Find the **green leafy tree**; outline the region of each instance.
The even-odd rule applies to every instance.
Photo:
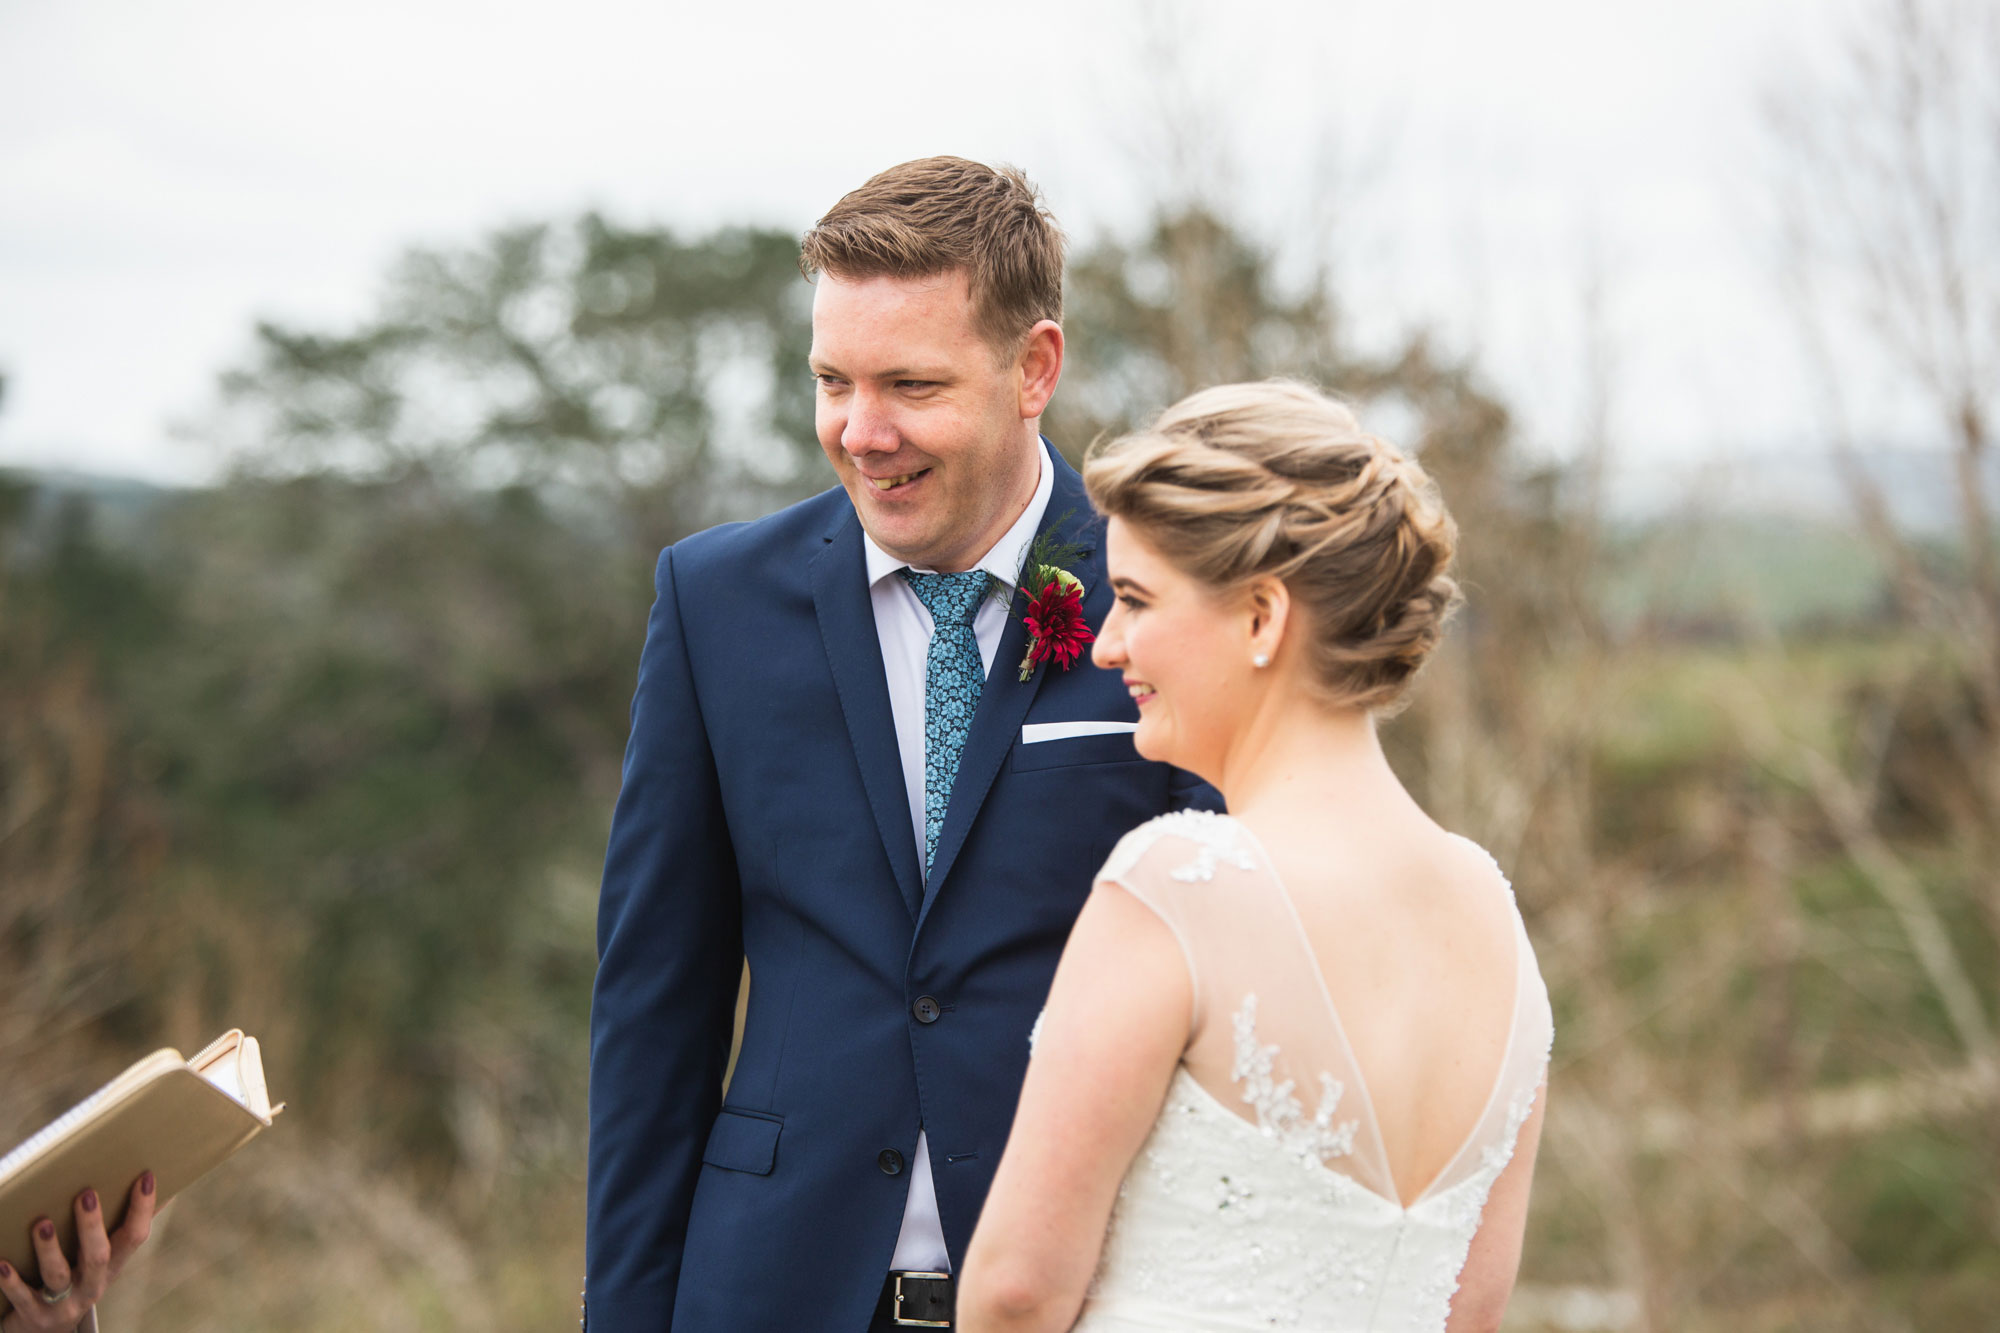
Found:
[[[229,483],[180,507],[171,540],[188,564],[187,651],[150,681],[149,731],[192,839],[224,874],[230,898],[276,926],[290,969],[298,1103],[327,1124],[372,1125],[453,1181],[492,1181],[504,1159],[528,1150],[565,1158],[580,1132],[584,1018],[593,959],[594,868],[612,801],[655,554],[663,544],[719,520],[756,515],[815,488],[807,302],[792,236],[737,227],[693,240],[586,217],[573,225],[516,227],[464,251],[414,253],[397,267],[376,316],[338,334],[261,325],[251,364],[229,375],[210,435],[235,461]]]
[[[216,438],[245,473],[278,476],[318,472],[396,482],[418,477],[460,491],[515,485],[566,498],[648,552],[711,522],[757,514],[815,488],[807,294],[796,269],[796,239],[787,233],[734,227],[693,240],[663,230],[627,229],[589,214],[571,226],[517,226],[465,251],[417,251],[399,263],[377,314],[350,333],[327,334],[260,324],[252,363],[223,380],[228,411],[215,427]]]

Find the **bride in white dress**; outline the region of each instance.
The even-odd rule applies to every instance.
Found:
[[[1199,773],[1222,791],[1232,814],[1168,814],[1129,832],[1101,869],[1052,984],[1011,1136],[964,1266],[956,1326],[965,1333],[1005,1330],[1495,1330],[1518,1266],[1553,1026],[1546,992],[1507,881],[1481,848],[1435,825],[1401,786],[1378,745],[1374,719],[1397,706],[1458,596],[1448,572],[1456,530],[1421,468],[1360,430],[1346,408],[1298,385],[1275,382],[1204,390],[1091,461],[1084,474],[1094,503],[1109,516],[1107,558],[1118,603],[1098,635],[1095,664],[1122,672],[1139,703],[1138,751]]]

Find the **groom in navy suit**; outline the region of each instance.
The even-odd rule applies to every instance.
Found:
[[[662,552],[602,889],[591,1047],[586,1326],[600,1333],[842,1333],[950,1325],[951,1286],[1003,1148],[1028,1058],[1030,1031],[1090,879],[1122,832],[1164,811],[1221,801],[1192,775],[1138,758],[1131,737],[1138,713],[1117,676],[1052,660],[1031,664],[1022,563],[1036,537],[1066,545],[1089,625],[1109,611],[1101,532],[1076,473],[1038,434],[1062,367],[1062,238],[1025,178],[952,157],[893,167],[842,199],[805,238],[801,268],[816,282],[811,369],[817,380],[817,435],[842,485],[755,523],[723,525]],[[739,1062],[723,1090],[741,962],[751,981]]]

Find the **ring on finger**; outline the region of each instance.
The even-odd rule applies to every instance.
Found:
[[[70,1295],[74,1284],[70,1284],[58,1291],[51,1291],[45,1287],[40,1290],[38,1294],[40,1298],[45,1304],[52,1305],[60,1303]]]

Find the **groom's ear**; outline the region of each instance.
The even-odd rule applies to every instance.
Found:
[[[1055,390],[1060,377],[1065,351],[1064,336],[1060,324],[1044,319],[1035,324],[1028,333],[1016,359],[1020,414],[1023,420],[1031,420],[1042,415]]]

